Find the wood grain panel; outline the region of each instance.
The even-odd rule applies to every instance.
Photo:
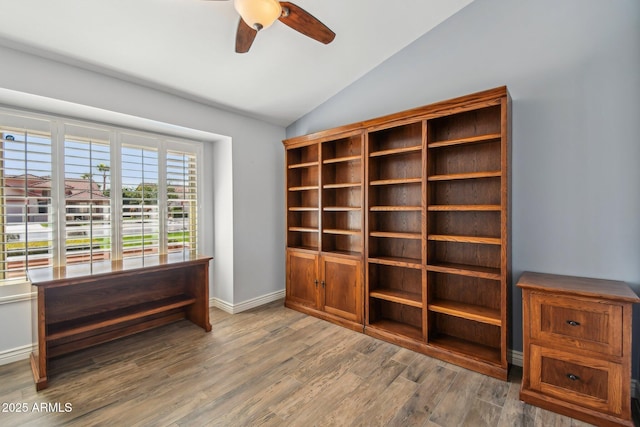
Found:
[[[352,259],[331,256],[324,254],[322,258],[323,296],[323,309],[328,312],[356,322],[362,322],[363,303],[362,296],[362,270],[361,261]]]
[[[500,178],[488,178],[468,181],[445,181],[431,182],[428,184],[429,192],[429,205],[498,205],[501,203],[500,188]]]
[[[622,306],[615,304],[581,298],[571,298],[535,293],[531,293],[531,312],[532,320],[537,323],[531,326],[531,338],[547,341],[551,344],[588,350],[616,356],[622,356],[622,340],[623,336],[622,317]]]
[[[499,246],[487,245],[481,245],[455,242],[433,241],[428,243],[428,264],[434,264],[447,263],[467,265],[482,267],[501,268],[501,255]]]
[[[447,336],[471,343],[479,344],[496,349],[501,348],[500,327],[471,321],[454,316],[451,316],[439,313],[430,313],[428,324],[429,324],[429,337],[435,339],[441,336]]]
[[[429,272],[427,276],[427,285],[430,300],[440,300],[455,301],[468,304],[472,304],[498,310],[501,308],[501,289],[499,281],[451,274],[442,274]]]
[[[501,110],[499,105],[489,107],[475,109],[455,114],[448,115],[430,120],[430,128],[429,142],[454,140],[489,134],[500,134],[501,130]]]
[[[286,286],[287,294],[287,298],[297,303],[313,307],[317,307],[318,303],[318,285],[319,281],[318,268],[318,254],[290,250],[287,253],[287,281]]]

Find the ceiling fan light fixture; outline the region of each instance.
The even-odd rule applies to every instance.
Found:
[[[234,0],[234,6],[236,10],[240,15],[246,24],[259,31],[259,30],[267,28],[275,22],[275,20],[279,18],[282,12],[282,8],[279,1],[275,0]]]

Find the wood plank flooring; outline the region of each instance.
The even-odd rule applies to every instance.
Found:
[[[0,426],[221,426],[507,426],[553,426],[584,427],[588,424],[522,403],[518,398],[521,370],[513,368],[507,383],[452,365],[285,308],[281,300],[234,316],[212,308],[213,331],[208,334],[189,322],[184,321],[60,358],[51,362],[49,388],[36,393],[28,361],[21,361],[0,367],[0,410],[17,410],[9,404],[20,404],[26,413],[0,412]]]

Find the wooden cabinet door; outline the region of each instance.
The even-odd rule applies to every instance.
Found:
[[[362,322],[362,312],[363,304],[362,297],[361,262],[358,260],[327,255],[323,255],[321,259],[322,284],[321,301],[321,309],[328,313],[356,322]]]
[[[318,265],[318,255],[306,252],[288,251],[287,258],[286,297],[288,301],[315,308],[318,308],[318,288],[319,284]]]

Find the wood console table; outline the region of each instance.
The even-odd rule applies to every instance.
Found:
[[[32,269],[27,272],[37,297],[32,304],[32,318],[33,337],[38,346],[31,355],[31,364],[37,391],[47,387],[47,364],[51,358],[186,318],[209,332],[212,328],[209,320],[208,263],[213,258],[206,256],[191,256],[185,253],[174,253],[167,255],[158,255],[114,261],[70,265],[65,267]]]

